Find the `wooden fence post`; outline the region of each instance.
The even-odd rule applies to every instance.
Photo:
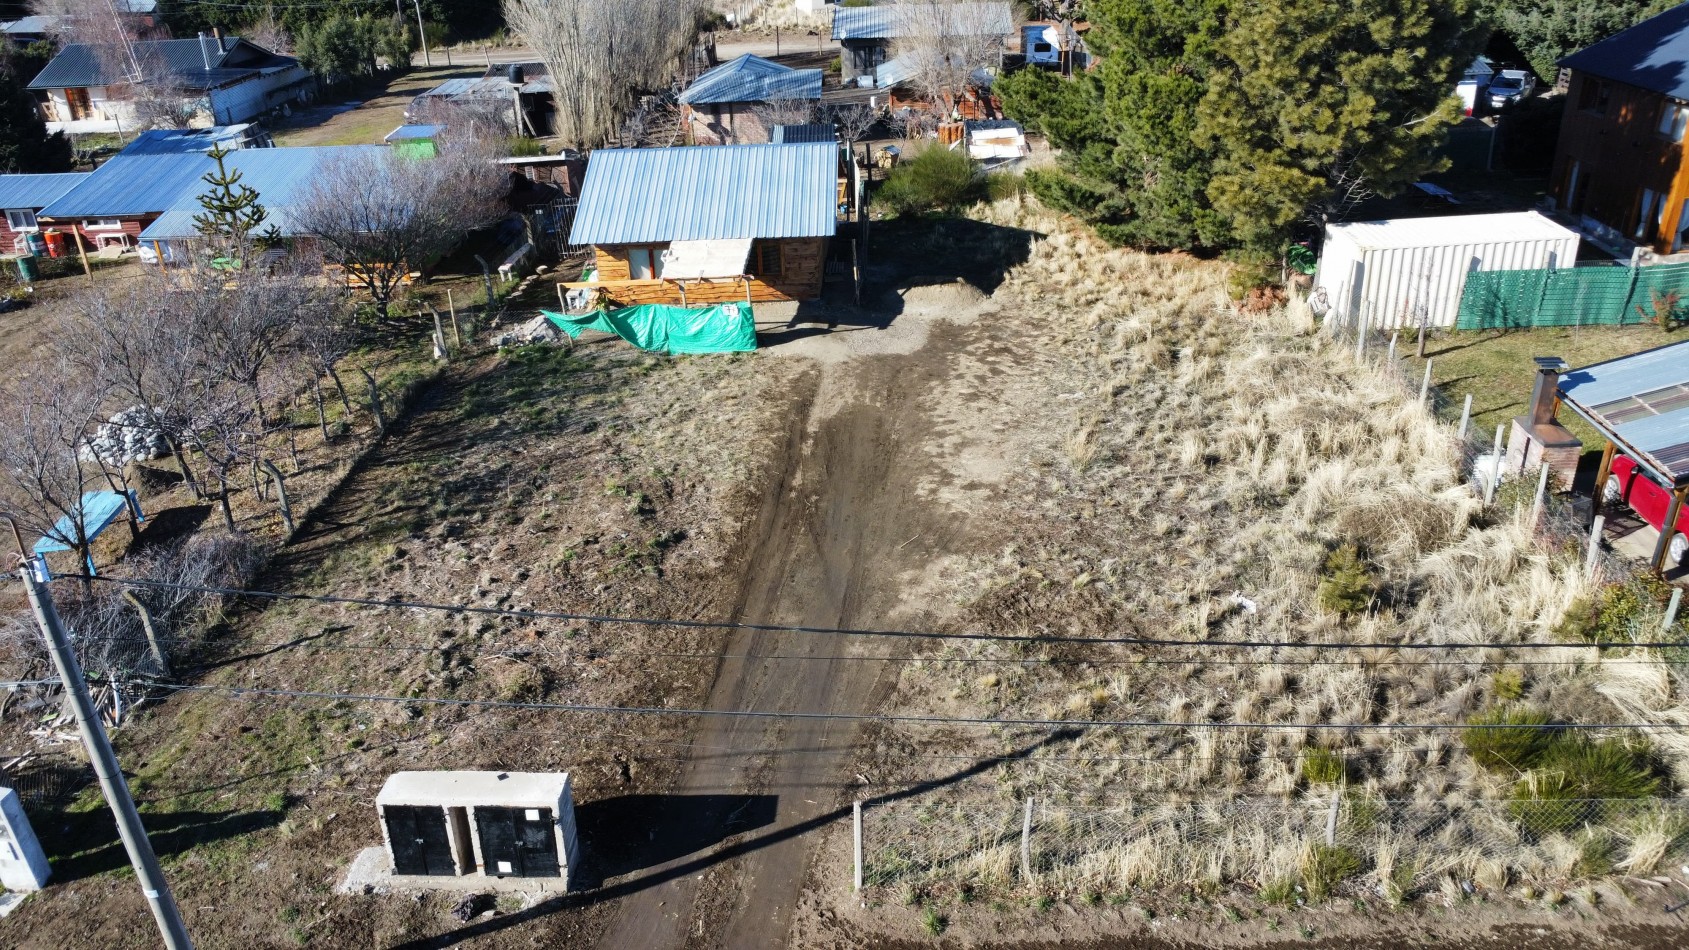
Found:
[[[1430,389],[1430,385],[1432,376],[1433,360],[1427,360],[1426,363],[1419,396],[1419,401],[1422,405],[1426,404]]]
[[[1674,587],[1664,618],[1661,631],[1669,631],[1675,622],[1681,605],[1683,591],[1682,587]]]
[[[1457,433],[1457,439],[1464,440],[1466,436],[1470,420],[1473,398],[1472,394],[1467,394],[1465,398],[1463,410]]]
[[[1399,331],[1393,331],[1388,348],[1387,353],[1386,364],[1392,364],[1395,362],[1395,357],[1398,340]]]
[[[458,318],[455,309],[455,302],[450,288],[446,288],[448,307],[454,332],[454,340],[460,350],[462,345],[461,334]]]
[[[1594,580],[1596,565],[1606,517],[1597,514],[1591,528],[1584,566],[1584,573],[1587,580]]]
[[[1325,838],[1327,846],[1335,846],[1335,838],[1341,799],[1341,792],[1334,789],[1330,802],[1325,832]]]
[[[858,892],[862,891],[864,878],[863,855],[863,834],[862,803],[858,799],[853,804],[854,838],[854,890]]]
[[[1493,449],[1493,467],[1485,488],[1484,503],[1487,506],[1493,503],[1497,486],[1499,482],[1502,468],[1502,459],[1501,455],[1504,429],[1504,424],[1498,424]]]
[[[1530,523],[1531,528],[1535,531],[1545,508],[1549,468],[1545,458],[1540,465],[1539,474],[1539,480],[1531,512]]]
[[[1023,879],[1030,883],[1033,879],[1031,859],[1030,840],[1032,826],[1034,801],[1031,797],[1025,801],[1021,842],[1021,859]]]

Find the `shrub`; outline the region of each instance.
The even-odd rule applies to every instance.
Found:
[[[931,907],[927,907],[923,914],[923,927],[932,936],[939,936],[945,931],[948,925],[947,918]]]
[[[1338,785],[1346,780],[1346,764],[1342,757],[1330,750],[1316,747],[1302,749],[1301,762],[1301,772],[1304,779],[1314,785]]]
[[[924,148],[912,158],[897,165],[875,195],[875,200],[897,216],[916,215],[932,211],[951,212],[975,203],[983,197],[985,188],[973,161],[963,151],[936,145]]]
[[[1512,702],[1522,698],[1524,691],[1524,680],[1521,672],[1513,669],[1502,669],[1493,674],[1491,684],[1493,694],[1496,700],[1503,702]]]
[[[1339,883],[1359,873],[1361,869],[1361,859],[1352,851],[1344,847],[1319,844],[1310,847],[1303,860],[1302,871],[1303,883],[1310,902],[1328,898]]]
[[[543,144],[536,139],[524,136],[510,138],[506,143],[506,152],[509,157],[533,157],[542,156],[546,153]]]
[[[1345,543],[1329,554],[1318,590],[1318,599],[1321,606],[1332,612],[1345,616],[1361,612],[1370,605],[1375,595],[1375,585],[1371,572],[1355,543]]]
[[[1667,582],[1649,575],[1641,575],[1624,582],[1605,585],[1593,595],[1580,598],[1567,612],[1555,632],[1560,638],[1592,643],[1630,643],[1641,637],[1654,640],[1672,589]]]
[[[1601,801],[1616,799],[1639,799],[1658,795],[1665,789],[1647,748],[1617,739],[1594,739],[1580,737],[1553,742],[1539,758],[1538,764],[1516,784],[1510,808],[1516,820],[1534,831],[1566,831],[1601,819]]]
[[[994,202],[1020,197],[1024,194],[1026,187],[1024,175],[1012,172],[990,172],[985,177],[985,190],[987,199]]]
[[[1468,720],[1469,726],[1484,727],[1463,730],[1463,741],[1475,761],[1482,767],[1492,772],[1511,771],[1521,772],[1531,768],[1539,762],[1553,742],[1556,733],[1547,727],[1551,721],[1545,713],[1528,707],[1494,709]],[[1493,728],[1498,726],[1516,726],[1520,728]]]
[[[1289,878],[1281,878],[1266,882],[1259,890],[1258,895],[1263,902],[1270,904],[1288,905],[1294,903],[1296,896],[1295,882]]]

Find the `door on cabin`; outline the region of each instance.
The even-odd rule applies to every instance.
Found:
[[[88,90],[84,88],[66,88],[65,92],[70,121],[75,121],[88,118],[91,112],[91,108]]]

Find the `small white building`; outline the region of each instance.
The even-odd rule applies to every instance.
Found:
[[[569,773],[449,771],[412,771],[395,773],[385,783],[376,802],[393,875],[411,877],[457,877],[476,874],[484,877],[532,879],[543,890],[551,880],[559,890],[568,890],[571,868],[578,862],[578,846]]]
[[[1311,303],[1328,324],[1384,330],[1419,326],[1422,320],[1430,327],[1455,326],[1468,273],[1479,271],[1573,267],[1580,244],[1578,233],[1534,212],[1428,217],[1328,225],[1315,276]]]

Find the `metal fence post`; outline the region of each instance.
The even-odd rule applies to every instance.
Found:
[[[862,802],[858,800],[853,803],[854,843],[854,891],[860,892],[863,887],[864,872],[863,861],[863,835]]]
[[[1032,827],[1034,801],[1031,797],[1025,801],[1024,810],[1021,843],[1021,859],[1023,879],[1029,883],[1033,880],[1031,860],[1030,839]]]

